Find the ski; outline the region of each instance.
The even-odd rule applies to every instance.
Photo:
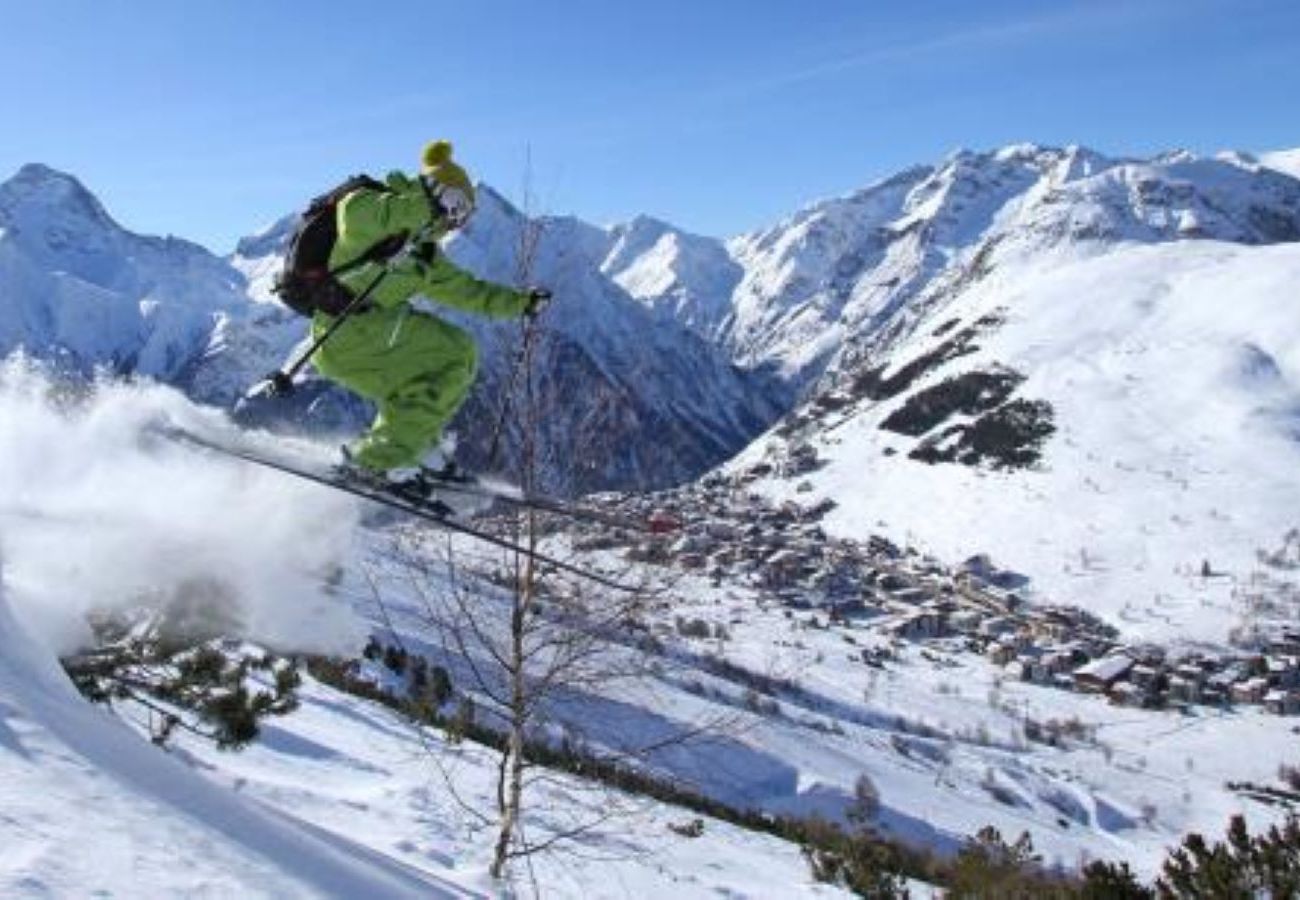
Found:
[[[443,503],[436,507],[359,483],[345,481],[321,472],[270,457],[242,448],[223,444],[174,426],[154,426],[150,431],[174,442],[183,443],[301,479],[376,503],[443,528],[509,551],[531,555],[543,564],[612,589],[627,592],[639,592],[641,587],[626,584],[581,567],[532,550],[458,520]],[[516,498],[520,504],[526,503],[526,498]],[[499,496],[485,492],[484,496]]]
[[[527,493],[506,487],[499,487],[481,482],[475,476],[446,478],[440,477],[435,473],[429,473],[427,477],[436,485],[436,490],[462,494],[496,500],[516,507],[547,512],[565,517],[630,531],[650,533],[649,524],[639,522],[549,496],[533,493]]]
[[[483,482],[473,475],[442,478],[430,471],[425,477],[437,485],[435,490],[498,501],[518,508],[535,510],[604,526],[642,533],[652,533],[649,524],[542,494],[524,492],[511,487],[497,486]],[[173,437],[217,451],[241,456],[251,462],[271,462],[322,477],[328,477],[291,462],[278,461],[252,451],[227,446],[174,426],[167,426],[162,430],[173,432]],[[408,498],[392,495],[410,502],[419,503]],[[388,496],[383,490],[376,490],[377,494]]]

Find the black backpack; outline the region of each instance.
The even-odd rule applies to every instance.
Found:
[[[319,310],[331,315],[339,315],[352,303],[354,296],[337,276],[366,263],[388,259],[402,249],[409,235],[401,233],[382,239],[357,258],[331,270],[328,260],[337,238],[336,207],[344,197],[359,189],[387,191],[386,185],[368,176],[357,174],[329,192],[313,199],[301,218],[298,229],[292,239],[283,269],[272,289],[286,305],[301,315],[310,316]]]

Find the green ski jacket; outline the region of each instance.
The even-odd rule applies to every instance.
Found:
[[[454,265],[435,249],[426,260],[409,256],[390,267],[390,272],[370,295],[371,302],[382,308],[392,308],[420,294],[451,308],[493,318],[510,318],[522,315],[529,302],[526,293],[478,279]],[[413,234],[431,225],[430,241],[436,241],[446,234],[446,228],[439,229],[421,185],[401,172],[393,172],[385,179],[390,191],[357,190],[339,202],[336,213],[338,237],[329,259],[330,268],[334,268],[357,258],[380,240],[398,234]],[[381,263],[367,263],[343,274],[339,279],[354,293],[360,292],[377,276]]]

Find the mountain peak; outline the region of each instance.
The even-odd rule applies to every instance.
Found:
[[[46,184],[64,184],[85,190],[84,186],[73,175],[41,163],[31,162],[23,165],[11,180],[20,183],[39,185]]]
[[[114,221],[94,195],[74,176],[40,163],[29,163],[22,166],[14,176],[0,184],[0,221],[11,221],[23,218],[47,218],[50,212],[57,210],[100,226],[120,230],[121,226]]]
[[[296,211],[281,217],[252,235],[241,238],[237,243],[234,254],[236,258],[257,259],[285,252],[300,220],[300,213]]]

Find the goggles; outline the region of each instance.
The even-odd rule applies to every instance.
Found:
[[[440,206],[446,218],[452,226],[458,228],[463,226],[468,220],[474,209],[473,203],[466,192],[458,188],[452,187],[442,187],[436,194]]]

